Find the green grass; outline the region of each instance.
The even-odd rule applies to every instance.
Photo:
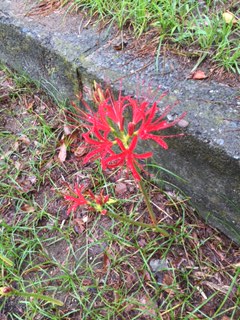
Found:
[[[0,287],[12,287],[22,295],[0,297],[0,313],[8,313],[8,319],[35,319],[44,320],[77,319],[173,319],[219,319],[225,315],[233,320],[238,318],[239,310],[239,268],[218,258],[218,251],[228,260],[234,254],[239,254],[235,246],[229,241],[225,243],[221,235],[204,225],[196,217],[186,198],[177,191],[165,194],[156,186],[148,185],[152,192],[151,203],[156,204],[155,195],[161,195],[164,199],[162,208],[155,207],[157,216],[162,219],[161,226],[171,233],[171,237],[167,238],[149,228],[139,227],[88,211],[83,211],[78,217],[81,223],[82,216],[89,217],[81,232],[77,231],[76,217],[66,218],[66,208],[61,194],[66,188],[66,182],[72,184],[78,180],[89,183],[96,192],[103,187],[112,197],[119,198],[115,193],[115,183],[103,172],[98,164],[83,168],[81,164],[70,160],[60,165],[56,160],[58,143],[64,118],[61,108],[54,107],[46,97],[40,96],[38,89],[20,76],[12,73],[4,68],[6,75],[0,74],[0,81],[11,84],[0,89],[0,97],[9,91],[10,98],[6,107],[0,110],[0,119],[15,119],[16,126],[11,126],[0,132]],[[141,195],[136,190],[126,199],[120,199],[108,208],[109,212],[122,216],[127,215],[131,219],[147,219]],[[152,259],[161,260],[164,265],[157,276],[150,267]],[[34,94],[41,98],[24,114],[24,101],[30,101]],[[218,285],[215,289],[203,284],[206,280],[210,285],[215,278],[224,280],[225,286]],[[29,176],[35,177],[32,189],[23,189],[22,181],[27,181]],[[62,307],[42,299],[41,294],[63,302]],[[18,139],[23,134],[31,141],[26,145]],[[214,260],[207,252],[213,247],[216,251]],[[209,308],[213,304],[216,308],[210,317]],[[200,233],[203,228],[207,234]],[[15,108],[21,104],[21,110]],[[132,186],[132,181],[125,182]]]
[[[68,11],[79,9],[79,12],[86,12],[91,16],[100,20],[104,19],[111,23],[116,24],[122,30],[127,28],[137,37],[152,30],[156,30],[158,34],[159,50],[162,45],[166,45],[171,50],[184,52],[188,55],[193,57],[206,55],[210,61],[231,72],[240,73],[239,63],[240,59],[240,20],[235,24],[225,22],[222,15],[227,9],[239,18],[240,14],[240,9],[238,1],[220,0],[213,1],[183,0],[175,0],[171,1],[165,0],[124,0],[120,1],[112,0],[107,1],[103,0],[74,0],[72,1],[64,0],[61,5],[69,4]],[[43,2],[52,3],[48,0]]]
[[[58,224],[58,217],[49,217],[52,225],[49,230],[54,230],[55,235],[47,239],[41,235],[41,228],[37,227],[36,222],[32,223],[30,215],[15,227],[8,227],[2,224],[1,248],[14,262],[14,266],[1,265],[1,270],[4,275],[1,279],[1,284],[16,285],[19,291],[25,292],[29,291],[50,296],[65,302],[65,307],[59,308],[38,300],[24,300],[18,301],[18,305],[25,306],[25,313],[18,319],[32,319],[36,316],[40,319],[67,319],[79,311],[83,319],[118,319],[141,319],[150,315],[155,319],[163,319],[167,315],[172,319],[176,319],[176,308],[180,309],[177,314],[178,319],[191,319],[201,314],[205,319],[218,319],[219,315],[228,313],[223,308],[233,287],[236,286],[239,269],[234,276],[226,274],[231,279],[231,285],[227,290],[226,295],[221,295],[218,308],[213,317],[201,310],[218,292],[212,293],[208,298],[201,301],[198,287],[192,284],[192,278],[195,271],[207,268],[213,273],[217,272],[208,261],[199,261],[193,266],[186,269],[179,269],[169,266],[166,271],[173,276],[170,284],[158,285],[148,264],[152,257],[158,257],[160,253],[166,258],[174,247],[182,250],[191,236],[179,232],[184,223],[182,218],[174,228],[176,236],[163,242],[161,237],[151,234],[150,230],[134,229],[128,225],[121,225],[112,220],[112,227],[102,229],[104,237],[97,239],[95,233],[101,223],[101,217],[96,217],[93,223],[84,235],[85,241],[77,245],[73,243],[74,234],[71,225],[66,225],[61,229]],[[60,241],[64,259],[53,257],[51,249]],[[151,235],[145,247],[140,247],[138,238],[147,234]],[[102,266],[102,253],[96,254],[95,248],[102,250],[107,257],[108,264],[106,267]],[[194,296],[199,296],[199,303],[197,307],[192,301]],[[194,257],[198,256],[198,248],[188,253]],[[233,320],[238,303],[230,311]],[[165,298],[160,301],[157,309],[156,302],[166,292]],[[16,311],[10,317],[15,320]],[[10,239],[14,239],[15,245],[11,244]],[[142,262],[137,265],[135,259]],[[148,282],[144,278],[144,274],[148,277]]]

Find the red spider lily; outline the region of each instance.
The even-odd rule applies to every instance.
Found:
[[[138,138],[136,135],[132,140],[129,147],[127,149],[123,144],[123,142],[119,139],[117,138],[116,140],[120,149],[123,152],[116,154],[115,154],[109,157],[104,160],[104,165],[109,168],[114,168],[125,165],[126,164],[127,168],[132,172],[134,178],[139,181],[141,178],[137,170],[140,166],[140,165],[137,160],[138,159],[144,159],[148,158],[152,156],[152,152],[148,152],[143,154],[137,154],[133,152],[136,147]]]
[[[76,195],[74,196],[68,195],[64,195],[64,199],[72,204],[69,208],[67,212],[68,216],[72,211],[74,212],[80,206],[88,204],[88,202],[84,197],[82,194],[83,186],[78,186],[76,183],[75,186],[74,190],[72,190],[70,191]]]
[[[147,152],[143,154],[138,154],[134,151],[139,140],[144,140],[151,139],[158,143],[163,148],[167,150],[168,146],[164,139],[182,135],[183,134],[173,135],[158,135],[153,133],[173,126],[187,114],[185,112],[178,118],[171,122],[164,120],[167,114],[171,111],[172,107],[167,107],[161,116],[157,115],[158,110],[157,101],[150,106],[146,101],[141,102],[129,96],[122,96],[120,91],[119,96],[115,101],[110,91],[104,93],[98,86],[93,100],[98,104],[98,111],[94,114],[88,105],[89,114],[85,113],[83,118],[89,123],[85,126],[90,132],[83,134],[85,140],[92,149],[83,161],[86,162],[100,158],[103,169],[120,167],[126,165],[131,172],[136,180],[140,180],[140,176],[137,169],[141,167],[138,160],[148,158],[152,156],[152,152]],[[131,109],[131,118],[125,127],[124,122],[127,118],[123,115],[127,107]],[[160,99],[166,95],[166,92],[161,95]]]
[[[90,189],[83,197],[82,191],[84,186],[79,185],[79,187],[76,183],[74,190],[69,190],[76,196],[68,195],[64,195],[64,199],[69,202],[72,203],[67,212],[68,216],[72,211],[76,211],[79,206],[87,205],[91,209],[89,210],[94,210],[101,213],[103,215],[107,214],[107,210],[102,207],[108,202],[112,203],[113,201],[114,203],[113,199],[110,199],[109,195],[103,195],[103,190],[101,191],[99,195],[94,195]]]

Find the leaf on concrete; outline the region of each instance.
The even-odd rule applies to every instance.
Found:
[[[208,78],[208,76],[201,70],[197,70],[195,71],[189,75],[188,79],[198,80],[202,80]]]
[[[180,120],[177,124],[179,127],[184,128],[188,126],[189,124],[189,122],[188,121],[184,119],[180,119]]]

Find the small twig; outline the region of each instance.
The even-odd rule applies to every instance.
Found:
[[[113,81],[113,83],[120,81],[125,78],[128,77],[129,77],[141,71],[146,68],[150,65],[152,64],[152,60],[146,64],[142,67],[136,70],[131,73],[121,77]]]

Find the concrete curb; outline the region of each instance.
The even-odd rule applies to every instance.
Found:
[[[188,182],[172,181],[192,197],[193,204],[198,208],[201,215],[212,225],[218,228],[235,241],[240,244],[240,126],[239,118],[240,108],[240,88],[233,88],[213,82],[202,82],[191,80],[185,80],[190,70],[184,70],[172,59],[159,58],[159,72],[156,72],[155,60],[139,58],[134,60],[129,52],[115,51],[109,40],[112,36],[106,29],[99,34],[93,27],[82,29],[79,16],[63,16],[58,10],[47,17],[27,17],[24,5],[25,1],[10,0],[3,0],[0,5],[0,60],[17,70],[26,72],[32,79],[40,81],[44,88],[59,99],[69,98],[74,99],[75,94],[85,86],[91,84],[93,80],[100,82],[109,81],[115,91],[119,89],[119,79],[123,79],[123,88],[126,94],[134,94],[142,79],[156,89],[161,85],[163,89],[168,89],[171,94],[163,101],[164,105],[180,99],[179,105],[174,109],[174,114],[179,114],[184,110],[188,112],[187,120],[190,125],[185,129],[187,136],[183,139],[175,139],[169,142],[170,147],[168,151],[161,150],[153,144],[148,145],[154,152],[154,160],[161,166],[182,176]],[[146,90],[144,95],[150,95]]]

